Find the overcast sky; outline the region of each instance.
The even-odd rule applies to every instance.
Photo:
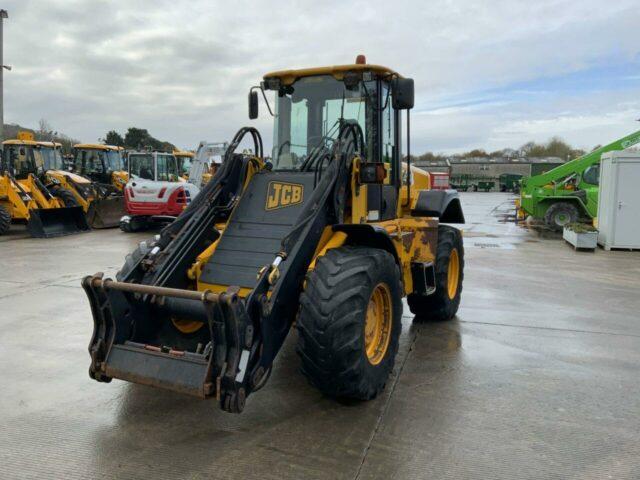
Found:
[[[416,107],[412,114],[412,152],[455,152],[477,147],[490,150],[519,146],[529,140],[544,141],[556,134],[575,145],[592,148],[640,128],[640,57],[640,7],[638,0],[594,1],[479,1],[475,0],[353,1],[204,1],[4,0],[0,6],[10,13],[4,24],[4,61],[14,69],[5,74],[5,121],[35,128],[43,117],[57,130],[84,141],[95,141],[111,129],[124,133],[129,126],[147,128],[152,135],[185,148],[195,148],[199,140],[228,141],[240,126],[251,124],[260,128],[268,146],[272,135],[268,114],[253,122],[247,120],[246,92],[269,70],[353,62],[357,53],[365,53],[369,62],[386,65],[416,80]]]

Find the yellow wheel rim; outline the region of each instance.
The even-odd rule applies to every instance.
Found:
[[[460,268],[458,251],[455,247],[451,252],[448,265],[447,276],[447,291],[449,299],[453,300],[457,293],[459,280]]]
[[[386,284],[380,283],[374,289],[371,295],[367,308],[365,326],[365,348],[368,361],[373,365],[379,364],[385,357],[390,341],[392,322],[392,307],[391,296],[389,288]]]
[[[197,331],[204,325],[202,322],[185,320],[180,319],[172,318],[172,322],[175,327],[181,332],[187,334],[193,333]]]

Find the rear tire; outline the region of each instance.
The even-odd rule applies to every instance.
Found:
[[[461,296],[464,273],[464,250],[462,236],[458,229],[444,225],[438,225],[438,239],[436,251],[435,273],[436,289],[433,294],[426,296],[410,294],[406,297],[411,312],[416,316],[415,321],[443,321],[452,319],[456,314],[459,307]]]
[[[384,388],[395,361],[401,329],[402,305],[402,288],[400,271],[392,254],[380,249],[348,246],[330,250],[318,260],[315,269],[308,275],[305,289],[300,298],[301,309],[297,324],[299,335],[297,351],[302,360],[302,372],[315,387],[328,396],[366,400],[376,397]]]
[[[544,220],[545,224],[555,231],[562,231],[565,225],[576,222],[579,217],[579,212],[575,205],[567,202],[558,202],[551,205],[547,210],[544,216]]]
[[[61,187],[52,190],[52,195],[58,198],[63,202],[65,207],[75,207],[79,205],[79,204],[73,193],[69,190]]]
[[[0,205],[0,236],[8,232],[10,228],[11,222],[11,215],[9,211],[5,207]]]

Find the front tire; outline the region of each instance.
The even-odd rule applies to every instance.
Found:
[[[348,246],[330,250],[318,260],[315,269],[308,275],[305,289],[300,298],[301,309],[297,324],[299,335],[297,350],[302,360],[302,372],[315,387],[328,396],[366,400],[374,398],[383,390],[395,361],[401,329],[402,307],[402,287],[400,271],[392,254],[380,249]]]
[[[53,196],[59,198],[63,203],[65,207],[75,207],[79,205],[78,201],[74,195],[70,190],[60,187],[53,190],[52,192]]]
[[[435,271],[436,289],[434,293],[427,296],[412,294],[407,295],[407,301],[411,312],[416,316],[416,320],[421,321],[425,320],[442,321],[450,320],[456,315],[460,303],[464,273],[464,250],[462,236],[458,229],[444,225],[438,225],[438,238],[436,252]]]
[[[567,202],[558,202],[551,205],[547,210],[544,216],[545,224],[555,231],[562,231],[565,225],[576,222],[579,217],[579,212],[575,205]]]
[[[11,215],[8,209],[1,205],[0,206],[0,236],[8,232],[10,228],[11,222]]]

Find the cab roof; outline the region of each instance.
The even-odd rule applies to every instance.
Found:
[[[188,151],[182,151],[176,150],[172,153],[177,157],[188,157],[193,158],[195,157],[195,153]]]
[[[32,146],[55,147],[62,147],[61,143],[46,141],[25,140],[17,139],[10,139],[1,143],[4,145],[17,145]]]
[[[351,64],[321,67],[285,70],[268,73],[263,76],[264,80],[275,78],[279,78],[283,85],[291,85],[300,78],[307,77],[325,75],[330,75],[339,80],[343,79],[346,72],[360,72],[369,71],[380,77],[396,76],[401,77],[398,73],[387,67],[378,65],[362,63]]]
[[[73,149],[89,149],[109,151],[121,151],[125,149],[122,147],[112,145],[100,144],[94,144],[86,143],[84,144],[79,144],[73,145]]]

